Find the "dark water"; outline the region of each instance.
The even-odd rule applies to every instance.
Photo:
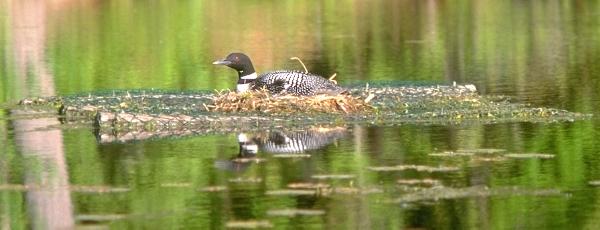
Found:
[[[356,125],[304,131],[268,130],[254,133],[167,138],[125,143],[100,143],[89,128],[51,128],[59,123],[56,118],[28,119],[7,119],[23,112],[15,109],[0,110],[0,225],[4,228],[54,229],[89,226],[149,229],[234,227],[236,221],[256,221],[245,227],[354,229],[446,228],[453,229],[594,229],[600,227],[600,196],[593,182],[600,179],[600,94],[600,3],[594,1],[158,1],[63,1],[0,0],[0,103],[13,103],[24,97],[73,94],[114,89],[149,89],[187,90],[235,88],[235,72],[210,65],[233,50],[249,53],[258,71],[286,68],[301,69],[290,57],[301,57],[312,72],[328,76],[336,72],[341,85],[395,82],[426,84],[474,83],[482,94],[505,94],[517,101],[595,115],[591,120],[552,124],[534,123],[466,124],[449,126],[407,125],[387,127]],[[375,171],[372,167],[396,165],[445,166],[455,171]],[[470,149],[473,155],[445,157],[429,154]],[[511,158],[508,153],[540,153],[552,158]],[[300,190],[307,194],[292,194],[283,190],[296,186],[320,186],[325,188]],[[415,185],[402,184],[409,179],[430,179],[436,183]],[[307,154],[299,158],[281,158],[283,151]],[[438,187],[440,193],[408,200],[424,191],[431,191]],[[282,216],[281,210],[309,210],[294,216]],[[476,149],[502,149],[503,153],[474,153]]]

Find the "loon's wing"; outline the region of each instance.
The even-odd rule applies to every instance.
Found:
[[[257,89],[263,87],[275,94],[288,93],[299,95],[306,95],[308,96],[318,94],[325,94],[336,95],[341,93],[345,90],[321,76],[314,74],[295,71],[289,71],[284,70],[280,71],[275,71],[262,74],[257,79],[255,84]]]
[[[271,92],[276,94],[280,93],[284,93],[286,90],[287,81],[284,79],[277,79],[268,87]]]
[[[273,73],[269,73],[259,76],[258,78],[255,82],[252,88],[258,90],[264,88],[271,92],[271,93],[276,94],[283,92],[287,89],[288,83],[286,79],[284,78],[279,77],[271,75]]]

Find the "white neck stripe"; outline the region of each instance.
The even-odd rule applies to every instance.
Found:
[[[257,79],[257,75],[256,73],[252,73],[252,74],[242,76],[242,77],[239,78],[241,79]]]

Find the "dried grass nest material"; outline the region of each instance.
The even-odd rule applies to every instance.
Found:
[[[354,113],[371,112],[374,108],[369,104],[370,98],[363,98],[345,94],[335,95],[296,96],[294,95],[273,95],[269,92],[265,90],[252,91],[239,93],[233,92],[217,92],[213,98],[213,105],[205,105],[208,111],[223,112],[251,112],[255,111],[275,113],[310,112],[341,113]]]

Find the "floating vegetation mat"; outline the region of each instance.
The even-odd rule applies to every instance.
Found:
[[[588,184],[592,186],[600,186],[600,180],[592,180],[594,181],[589,181]]]
[[[418,172],[444,172],[457,171],[460,169],[457,167],[439,166],[431,167],[433,166],[417,165],[398,165],[394,166],[380,166],[368,167],[369,170],[376,171],[386,172],[389,171],[399,171],[414,170]]]
[[[448,151],[432,153],[427,155],[434,157],[447,158],[452,158],[461,157],[470,158],[474,160],[483,161],[502,161],[513,158],[514,159],[550,159],[556,156],[552,154],[542,153],[510,153],[506,150],[502,149],[475,149],[471,150],[466,150]]]
[[[272,190],[266,191],[265,195],[276,196],[321,196],[344,195],[360,195],[379,194],[384,192],[383,189],[374,187],[367,187],[363,188],[355,187],[336,187],[332,188],[328,187],[317,187],[314,189],[286,189]]]
[[[562,195],[561,191],[554,189],[535,189],[515,187],[505,187],[491,188],[484,186],[475,186],[471,187],[461,188],[437,187],[427,189],[412,193],[409,193],[393,200],[392,202],[399,203],[421,202],[426,201],[436,201],[446,199],[453,199],[466,198],[479,197],[502,196],[551,196]]]
[[[268,210],[267,213],[268,216],[283,216],[287,217],[304,216],[313,216],[324,215],[326,211],[322,210],[302,209],[280,209],[276,210]]]
[[[331,185],[322,183],[312,183],[304,182],[301,182],[297,183],[292,183],[287,185],[288,188],[293,189],[318,189],[327,188],[331,187]]]
[[[401,179],[397,180],[397,183],[403,185],[417,185],[436,186],[441,185],[441,183],[439,180],[433,179]]]
[[[320,174],[318,175],[312,175],[311,178],[316,179],[322,179],[320,180],[329,179],[354,179],[355,177],[355,175],[343,174]]]
[[[268,228],[272,228],[273,224],[267,220],[245,220],[243,221],[230,221],[226,223],[226,228],[247,229]]]
[[[206,192],[219,192],[226,191],[227,189],[227,187],[223,186],[207,186],[209,187],[204,187],[200,189],[199,190],[199,191]]]
[[[351,123],[386,125],[406,123],[443,124],[474,123],[521,122],[548,122],[571,121],[587,118],[592,115],[580,114],[558,109],[532,107],[525,104],[511,103],[505,96],[480,96],[473,85],[450,86],[359,87],[350,89],[348,94],[335,96],[322,95],[311,97],[301,97],[286,95],[272,95],[263,91],[247,93],[221,92],[168,92],[153,90],[119,91],[81,95],[25,99],[21,101],[19,106],[9,106],[10,108],[25,111],[57,111],[64,123],[84,123],[93,124],[97,127],[99,139],[103,142],[136,140],[156,137],[175,136],[183,136],[192,134],[215,133],[261,130],[268,128],[304,129],[308,126],[317,127],[343,125]],[[25,119],[21,113],[13,113],[9,119]]]
[[[281,196],[291,196],[310,195],[316,195],[317,193],[317,191],[316,190],[306,189],[281,189],[277,190],[271,190],[266,192],[266,195]]]
[[[179,183],[164,183],[160,184],[161,187],[172,188],[191,188],[193,184],[185,182],[181,182]]]
[[[554,158],[554,155],[550,154],[538,153],[513,153],[509,154],[506,154],[505,157],[512,158],[525,159],[532,158],[536,158],[547,159]]]
[[[258,183],[262,182],[262,179],[260,178],[243,178],[237,177],[239,178],[232,178],[228,180],[229,182],[234,183]]]

